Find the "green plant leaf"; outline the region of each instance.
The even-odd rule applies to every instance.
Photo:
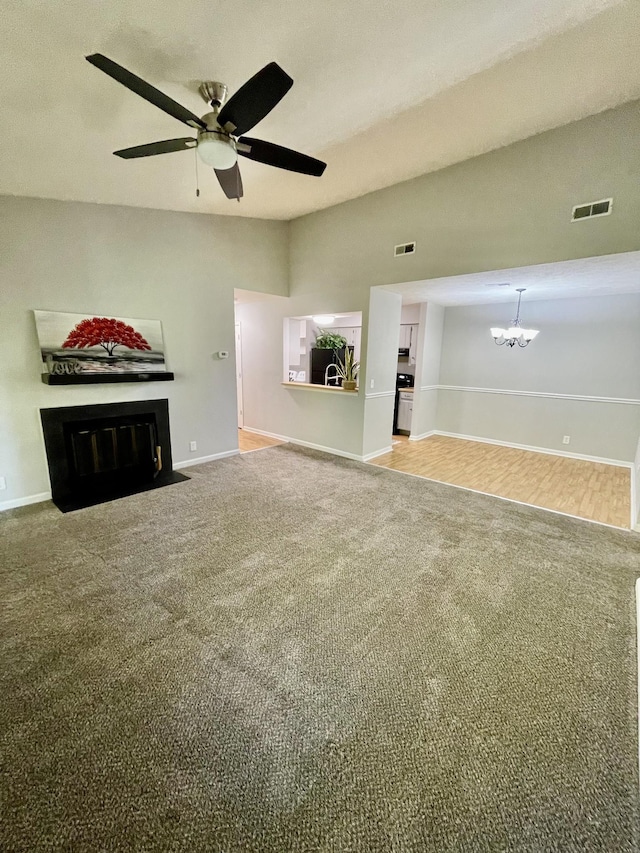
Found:
[[[355,355],[352,349],[346,348],[344,362],[338,357],[337,368],[337,374],[345,381],[356,381],[359,373],[360,363],[355,360]]]
[[[345,348],[347,344],[346,338],[343,336],[329,330],[319,330],[315,343],[315,347],[321,349],[333,349],[337,350]]]

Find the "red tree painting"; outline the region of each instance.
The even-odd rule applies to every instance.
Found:
[[[63,348],[70,348],[79,349],[98,345],[104,348],[109,356],[113,355],[114,347],[121,346],[137,350],[151,350],[151,347],[142,335],[131,326],[120,320],[94,317],[85,319],[78,323],[70,333],[62,345]]]

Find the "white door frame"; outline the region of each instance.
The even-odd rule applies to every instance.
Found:
[[[235,343],[236,365],[236,380],[237,402],[237,408],[238,428],[242,428],[244,423],[243,412],[243,389],[242,366],[242,341],[241,326],[240,322],[235,322]]]

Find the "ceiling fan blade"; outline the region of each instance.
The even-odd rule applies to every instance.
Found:
[[[189,149],[197,146],[197,140],[190,137],[188,138],[183,138],[160,141],[138,146],[122,149],[112,153],[124,159],[131,159],[157,155],[159,154],[170,153]]]
[[[194,128],[206,129],[205,123],[197,116],[154,87],[121,66],[101,54],[97,53],[86,57],[87,61],[124,86],[173,117]]]
[[[244,84],[229,100],[221,111],[218,117],[219,125],[234,135],[239,136],[251,129],[269,113],[279,102],[289,90],[293,84],[293,79],[281,68],[275,62],[271,62],[259,71]]]
[[[215,173],[222,188],[227,198],[240,200],[243,195],[243,187],[239,167],[237,163],[229,169],[223,170],[214,169]]]
[[[296,151],[262,140],[242,136],[238,141],[237,149],[238,154],[270,166],[314,176],[321,176],[326,168],[326,163]]]

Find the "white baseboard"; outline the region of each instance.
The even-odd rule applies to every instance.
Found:
[[[363,456],[334,448],[298,439],[288,436],[275,433],[244,425],[243,430],[265,436],[293,444],[316,450],[356,461],[365,461]],[[388,450],[380,451],[380,453],[389,452],[390,448]]]
[[[174,470],[177,470],[201,464],[219,459],[237,455],[241,452],[237,449],[226,451],[206,456],[173,463]]]
[[[49,490],[48,492],[40,493],[0,502],[0,512],[19,507],[46,501],[51,500],[51,493]]]
[[[7,510],[45,501],[51,500],[51,491],[45,492],[4,501],[0,501],[0,512]],[[173,469],[176,470],[200,464],[222,458],[239,454],[239,450],[233,450],[185,461],[179,462],[173,464]]]
[[[365,455],[361,457],[361,461],[366,462],[390,452],[392,452],[393,448],[392,445],[388,447],[384,448]]]
[[[408,441],[416,441],[424,439],[430,437],[436,433],[432,430],[415,436],[412,434],[410,435]]]
[[[628,468],[633,468],[633,463],[627,461],[574,453],[546,448],[515,443],[481,437],[438,430],[434,430],[432,434],[489,444],[507,447],[551,455],[577,459]]]
[[[46,501],[51,500],[51,492],[50,491],[4,501],[0,501],[0,512],[19,507]],[[233,450],[185,461],[179,462],[173,464],[173,469],[176,470],[189,467],[222,458],[239,454],[239,450]]]
[[[289,437],[278,434],[264,430],[248,426],[246,425],[242,427],[243,431],[249,432],[284,441],[288,441],[292,440]]]
[[[434,430],[417,436],[409,435],[409,441],[418,441],[433,435],[439,435],[466,440],[519,449],[551,455],[588,461],[620,467],[630,468],[631,474],[631,508],[630,529],[640,533],[640,518],[638,518],[638,512],[640,508],[636,506],[636,495],[635,480],[637,476],[634,463],[626,461],[561,451],[474,436],[438,430]]]

